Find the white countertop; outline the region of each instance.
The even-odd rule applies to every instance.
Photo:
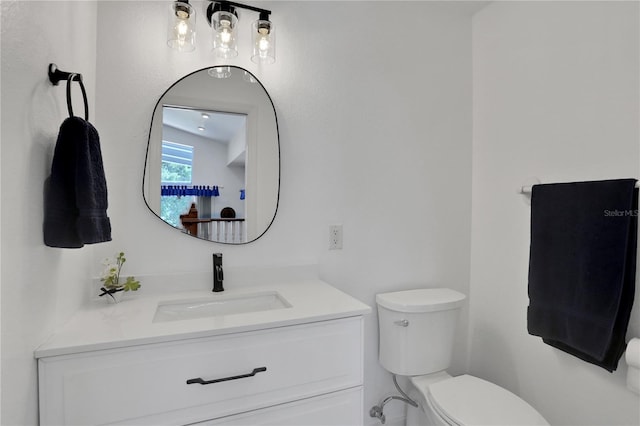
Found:
[[[200,290],[148,295],[136,295],[117,304],[110,304],[102,300],[93,302],[79,311],[47,341],[33,352],[36,358],[64,355],[81,352],[125,347],[134,345],[165,342],[174,340],[205,337],[341,318],[367,314],[372,310],[369,306],[319,280],[308,280],[299,282],[227,289],[221,293],[213,293],[209,290]],[[199,298],[232,297],[275,290],[291,304],[289,308],[175,321],[153,322],[158,303]]]

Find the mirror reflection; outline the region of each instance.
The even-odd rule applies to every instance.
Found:
[[[274,107],[266,91],[253,75],[240,68],[224,66],[199,70],[183,78],[170,87],[157,103],[151,125],[143,185],[143,194],[148,207],[167,224],[183,233],[196,237],[222,243],[239,244],[250,242],[264,234],[274,219],[278,203],[280,163],[277,122]]]

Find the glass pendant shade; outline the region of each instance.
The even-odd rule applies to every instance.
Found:
[[[235,57],[238,55],[237,44],[237,23],[238,19],[234,11],[217,11],[212,15],[211,22],[213,30],[213,51],[216,57],[227,59]]]
[[[257,83],[257,81],[255,77],[250,73],[248,71],[244,71],[243,78],[243,80],[249,83],[253,83],[251,84]]]
[[[230,66],[216,66],[218,67],[209,68],[208,73],[211,77],[220,78],[226,78],[230,77],[232,73],[231,68]]]
[[[251,59],[254,63],[263,64],[271,64],[275,62],[275,27],[273,23],[265,19],[260,19],[252,23],[252,33],[253,51]]]
[[[176,1],[170,5],[167,39],[167,45],[171,48],[181,52],[191,52],[195,50],[196,22],[196,14],[194,8],[184,1]]]

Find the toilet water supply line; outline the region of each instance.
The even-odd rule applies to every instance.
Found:
[[[369,413],[370,417],[374,417],[380,420],[381,424],[385,424],[386,418],[383,412],[384,406],[389,402],[394,399],[399,400],[405,403],[417,408],[418,406],[417,402],[413,401],[400,387],[397,382],[397,379],[395,374],[392,375],[395,387],[402,396],[402,397],[393,395],[386,398],[382,401],[380,405],[377,405],[371,408]]]

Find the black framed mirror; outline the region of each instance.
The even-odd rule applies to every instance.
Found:
[[[215,66],[194,71],[172,84],[159,99],[155,107],[150,127],[143,180],[143,198],[151,212],[169,226],[186,235],[219,243],[242,244],[256,240],[266,232],[275,218],[279,201],[280,173],[280,153],[277,117],[271,97],[255,76],[243,68],[232,66]]]

